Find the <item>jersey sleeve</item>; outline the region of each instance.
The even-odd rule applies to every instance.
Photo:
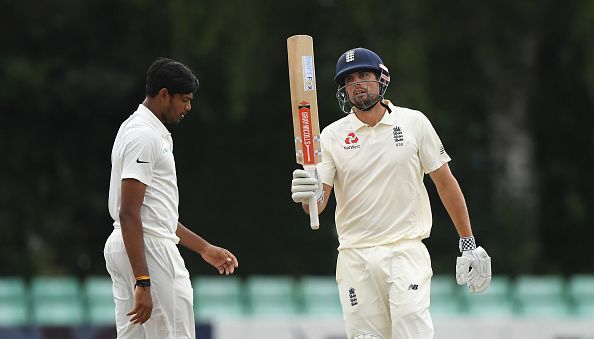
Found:
[[[322,155],[322,159],[320,163],[318,163],[316,167],[320,178],[323,183],[328,185],[333,186],[334,182],[334,178],[336,173],[336,168],[335,163],[330,151],[332,145],[331,142],[331,137],[329,131],[322,131],[320,138],[320,143]]]
[[[153,170],[158,157],[158,138],[148,130],[139,129],[129,134],[123,149],[122,158],[122,180],[130,178],[138,180],[148,186],[150,186],[153,178]]]
[[[422,169],[425,174],[432,172],[451,160],[444,147],[437,133],[431,123],[426,116],[422,115],[420,124],[419,137],[420,142],[419,149],[419,155]]]

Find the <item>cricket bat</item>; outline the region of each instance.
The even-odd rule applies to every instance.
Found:
[[[287,38],[288,62],[292,112],[296,160],[313,177],[317,179],[316,166],[321,160],[320,133],[318,117],[317,92],[316,85],[313,43],[312,37],[307,35],[295,35]],[[316,198],[314,197],[309,201],[310,221],[311,228],[315,230],[319,228],[318,208]]]

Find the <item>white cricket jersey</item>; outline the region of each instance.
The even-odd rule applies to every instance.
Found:
[[[127,120],[122,123],[115,139],[111,155],[112,165],[109,195],[109,212],[114,221],[114,228],[120,228],[119,214],[121,205],[121,180],[131,178],[136,179],[147,185],[141,211],[141,218],[144,232],[159,237],[171,239],[177,243],[179,242],[176,232],[179,215],[178,210],[179,199],[175,163],[173,153],[173,141],[169,132],[160,120],[144,105],[140,104],[138,108]]]
[[[432,218],[428,195],[423,182],[424,174],[432,172],[451,160],[430,122],[421,112],[405,108],[397,107],[387,101],[392,113],[386,112],[380,122],[372,127],[362,122],[352,113],[324,128],[321,135],[322,161],[317,167],[323,183],[333,186],[337,205],[335,213],[336,226],[339,239],[339,249],[368,247],[393,243],[402,239],[423,239],[429,236],[432,223]]]

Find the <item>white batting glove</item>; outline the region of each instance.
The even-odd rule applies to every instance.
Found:
[[[309,203],[310,199],[315,196],[316,200],[320,201],[323,197],[322,191],[318,179],[311,177],[309,173],[304,170],[300,169],[296,169],[293,173],[293,177],[291,186],[292,198],[294,202],[299,203]]]
[[[459,285],[467,285],[471,292],[476,293],[481,293],[489,287],[491,280],[492,273],[491,270],[491,259],[482,247],[476,247],[474,237],[467,237],[465,238],[460,238],[459,247],[462,253],[461,257],[457,257],[456,266],[456,280]]]

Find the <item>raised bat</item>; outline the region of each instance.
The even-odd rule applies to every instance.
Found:
[[[321,161],[320,133],[318,117],[317,92],[316,85],[313,40],[311,36],[305,35],[295,35],[287,38],[288,62],[294,135],[296,159],[312,177],[317,178],[316,169],[316,164]],[[316,198],[314,197],[309,201],[310,220],[311,228],[315,230],[319,228],[318,208]]]

